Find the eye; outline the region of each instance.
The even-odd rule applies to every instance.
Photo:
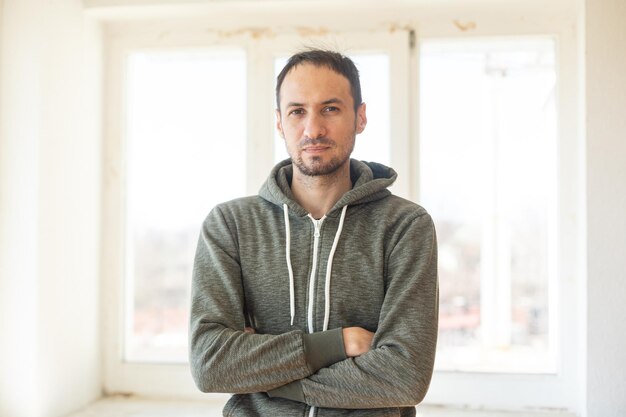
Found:
[[[338,107],[334,106],[328,106],[323,109],[323,112],[328,113],[332,112],[336,112],[340,110]]]
[[[295,116],[304,114],[304,109],[300,108],[297,108],[290,111],[289,111],[288,115],[293,115]]]

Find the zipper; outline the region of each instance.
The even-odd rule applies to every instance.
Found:
[[[318,250],[321,227],[326,216],[324,216],[317,221],[310,213],[309,216],[313,223],[314,227],[314,238],[313,255],[312,268],[309,283],[309,300],[307,317],[308,315],[308,327],[309,333],[314,333],[313,316],[313,304],[314,300],[317,271]],[[308,417],[314,417],[316,408],[315,406],[311,406],[310,408]]]
[[[309,289],[308,320],[308,327],[309,333],[314,333],[313,316],[313,307],[317,270],[318,248],[319,244],[320,232],[322,224],[326,216],[322,217],[321,219],[317,220],[311,215],[309,214],[314,226],[314,236],[313,257],[311,273],[309,283]]]

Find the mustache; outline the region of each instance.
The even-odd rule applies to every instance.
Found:
[[[319,138],[307,138],[303,139],[300,143],[300,147],[302,148],[308,146],[324,145],[329,146],[334,146],[335,142],[331,139],[325,137],[321,137]]]

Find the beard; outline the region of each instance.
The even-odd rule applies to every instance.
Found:
[[[354,141],[353,139],[351,147],[341,154],[333,156],[330,160],[324,162],[324,158],[320,156],[313,156],[308,163],[304,161],[301,153],[297,153],[294,155],[290,155],[292,162],[299,171],[306,176],[326,176],[331,175],[338,171],[345,163],[349,161],[352,152],[354,148]],[[333,150],[337,147],[333,140],[326,138],[319,138],[314,140],[310,139],[303,140],[299,147],[300,150],[306,146],[322,144],[330,146]]]

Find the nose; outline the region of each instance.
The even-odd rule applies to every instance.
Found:
[[[321,116],[314,113],[310,113],[307,117],[305,121],[304,131],[303,133],[305,137],[310,139],[314,139],[325,136],[326,130],[323,119]]]

